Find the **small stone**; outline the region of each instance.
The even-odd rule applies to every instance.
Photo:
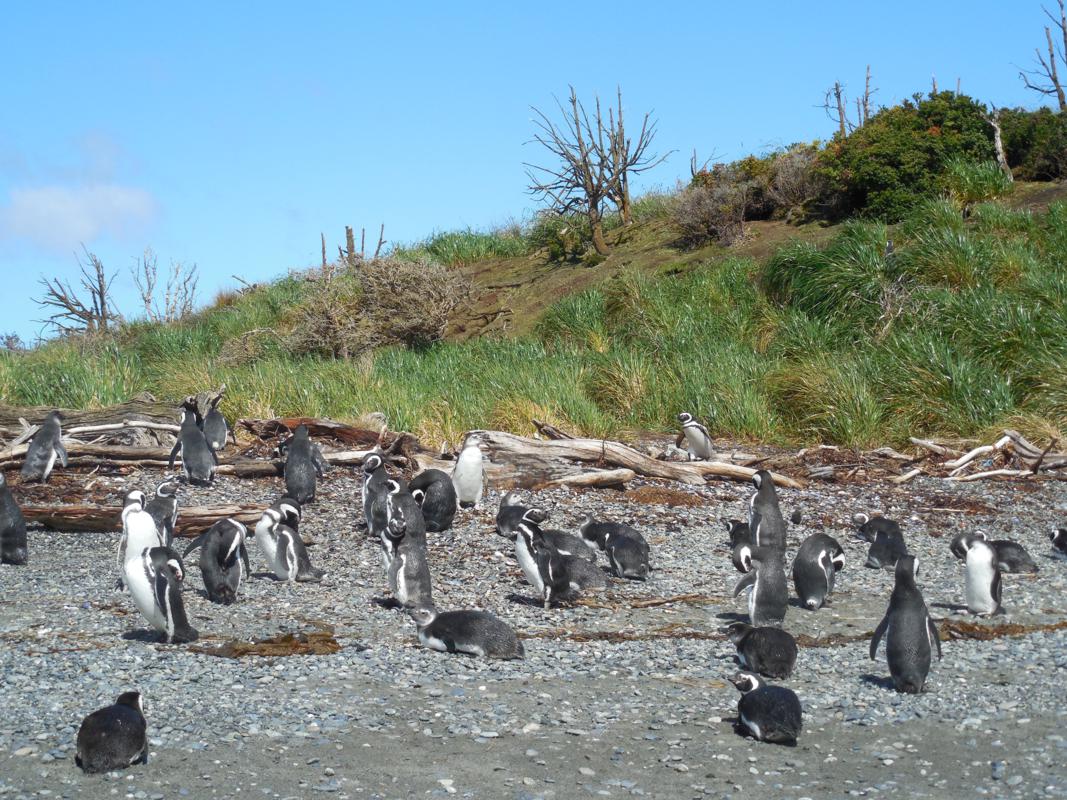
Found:
[[[579,768],[579,772],[584,776],[588,777],[592,777],[596,775],[596,773],[593,769],[584,766]]]

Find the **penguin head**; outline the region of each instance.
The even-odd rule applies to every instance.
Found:
[[[733,644],[738,644],[750,631],[754,629],[753,626],[743,621],[735,621],[725,627],[722,631]]]
[[[468,432],[463,441],[462,450],[467,450],[472,448],[480,450],[482,436],[480,432]]]
[[[257,525],[257,530],[263,528],[272,531],[278,526],[282,518],[282,513],[272,506],[263,510],[259,523]]]
[[[175,578],[178,582],[184,581],[184,569],[180,560],[176,558],[171,558],[167,560],[166,565],[173,573]]]
[[[48,416],[48,420],[58,423],[64,420],[65,418],[61,411],[57,410],[53,410]]]
[[[764,683],[762,679],[755,673],[743,670],[736,673],[730,680],[741,693],[745,694],[760,688]]]
[[[134,489],[127,492],[124,499],[124,511],[129,508],[133,507],[137,510],[143,510],[146,504],[146,496],[144,492],[138,489]]]
[[[751,481],[757,490],[761,488],[763,481],[763,469],[754,473],[751,477]]]
[[[437,612],[435,608],[431,607],[416,607],[409,609],[409,615],[418,628],[422,628],[432,623],[437,616]]]
[[[982,565],[989,565],[996,566],[998,561],[994,548],[988,543],[981,539],[972,539],[970,546],[967,551],[966,561],[969,567],[971,564]]]
[[[833,555],[831,562],[836,572],[840,572],[844,570],[845,564],[845,559],[844,552],[842,551]]]
[[[425,492],[421,489],[416,489],[411,493],[417,504],[421,507],[423,504],[425,497]]]
[[[742,543],[736,546],[734,557],[735,566],[741,571],[746,573],[752,571],[754,562],[753,549],[751,545],[747,543]]]
[[[119,695],[116,701],[116,705],[124,705],[135,709],[143,715],[143,701],[141,693],[137,691],[128,691]]]
[[[962,561],[966,560],[968,552],[975,541],[984,540],[985,534],[960,533],[953,538],[950,544],[950,551],[955,558]]]
[[[177,494],[179,486],[179,482],[176,477],[171,477],[158,484],[156,488],[156,497],[175,497]]]
[[[502,496],[500,503],[501,508],[514,505],[518,505],[517,501],[518,495],[513,489]]]
[[[693,415],[687,412],[682,412],[677,415],[678,420],[683,426],[687,423],[693,420]]]
[[[895,567],[895,578],[898,583],[913,584],[919,573],[918,558],[911,554],[899,557]]]
[[[537,526],[546,521],[549,517],[548,513],[544,510],[540,508],[530,508],[523,514],[522,521],[527,523],[531,523]]]
[[[735,519],[724,519],[723,522],[728,534],[730,547],[738,546],[737,545],[751,540],[750,528],[748,522]]]
[[[1067,528],[1053,528],[1050,533],[1050,540],[1055,547],[1062,549],[1067,548]]]
[[[309,431],[308,427],[304,424],[300,424],[295,430],[293,434],[294,438],[306,439],[309,438]]]
[[[370,453],[363,459],[363,470],[365,474],[369,475],[382,466],[383,462],[381,455],[374,453]]]
[[[270,507],[277,512],[279,520],[292,527],[298,526],[302,516],[302,511],[301,506],[298,500],[288,495],[284,495]]]

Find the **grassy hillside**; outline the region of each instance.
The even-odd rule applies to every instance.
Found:
[[[1036,191],[1032,210],[995,202],[975,206],[967,218],[948,199],[924,203],[898,226],[856,221],[829,228],[755,224],[750,241],[736,248],[677,249],[669,225],[657,214],[622,232],[612,258],[596,267],[547,264],[543,253],[509,255],[492,243],[482,258],[454,257],[476,283],[475,299],[454,322],[452,339],[421,350],[386,348],[349,361],[290,356],[283,344],[290,311],[308,289],[307,281],[293,276],[220,301],[178,326],[133,324],[106,342],[55,342],[31,352],[0,355],[0,393],[8,403],[87,407],[115,403],[143,390],[171,399],[226,382],[228,416],[319,415],[352,420],[373,409],[385,412],[393,424],[436,442],[485,425],[526,432],[532,416],[590,435],[625,435],[627,431],[671,429],[678,410],[693,410],[719,435],[779,442],[827,441],[855,446],[897,442],[912,434],[976,436],[1009,423],[1040,439],[1067,427],[1067,206],[1047,187],[1016,190],[1016,206]],[[471,337],[471,320],[491,309],[512,308],[506,334]],[[894,239],[895,252],[885,257],[886,238]]]

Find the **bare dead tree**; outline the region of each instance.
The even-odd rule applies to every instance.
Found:
[[[840,81],[836,81],[825,93],[822,107],[829,118],[837,125],[839,135],[843,138],[867,123],[871,115],[871,97],[878,89],[871,89],[871,65],[867,65],[865,78],[864,91],[862,95],[854,100],[856,116],[854,120],[850,118],[847,110],[849,105],[844,85]]]
[[[361,228],[360,244],[359,251],[355,249],[354,229],[346,225],[346,248],[338,247],[339,258],[343,262],[350,265],[367,260],[366,249],[366,228]],[[384,222],[380,226],[379,239],[370,260],[378,260],[387,242],[384,237]]]
[[[625,131],[621,89],[617,87],[617,106],[614,111],[609,108],[609,132],[611,163],[614,180],[609,190],[608,198],[619,210],[623,224],[628,225],[632,223],[632,214],[629,181],[630,174],[640,174],[657,166],[665,161],[672,151],[659,156],[647,152],[656,134],[656,122],[650,118],[650,112],[644,115],[640,131],[636,141],[629,139]]]
[[[56,310],[43,322],[64,335],[84,333],[91,334],[107,332],[111,324],[121,319],[112,302],[111,287],[117,272],[108,277],[100,259],[82,246],[89,265],[84,264],[77,256],[81,277],[78,288],[73,287],[69,281],[65,283],[58,278],[43,278],[39,281],[45,289],[44,297],[34,301],[41,307]],[[79,292],[86,294],[79,298]]]
[[[162,287],[159,284],[160,276],[157,257],[150,247],[145,249],[142,256],[131,269],[131,274],[140,294],[145,312],[148,318],[154,322],[161,323],[177,321],[191,313],[195,304],[195,297],[198,283],[197,266],[194,264],[190,267],[181,262],[172,262]],[[163,293],[161,298],[158,293],[160,289]]]
[[[1043,53],[1040,48],[1035,48],[1038,65],[1034,70],[1021,70],[1019,74],[1026,88],[1048,96],[1056,95],[1059,111],[1067,111],[1067,96],[1059,75],[1059,64],[1067,68],[1067,8],[1064,0],[1057,0],[1059,14],[1058,18],[1042,5],[1042,9],[1058,32],[1054,40],[1051,26],[1044,27],[1047,51]]]
[[[997,163],[1001,170],[1007,177],[1009,181],[1013,181],[1013,175],[1008,162],[1003,142],[1002,133],[1000,123],[1000,110],[995,105],[991,107],[991,112],[984,116],[985,121],[991,126],[994,134],[994,146]]]

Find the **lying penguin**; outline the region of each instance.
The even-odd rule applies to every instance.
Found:
[[[727,626],[724,632],[736,648],[738,660],[742,668],[774,679],[786,679],[792,674],[798,654],[796,639],[786,631],[773,627],[755,627],[744,622],[738,621]]]
[[[492,614],[477,610],[463,610],[439,613],[434,607],[419,607],[411,610],[410,614],[417,627],[419,641],[425,646],[442,652],[461,653],[481,657],[500,659],[520,659],[524,657],[524,647],[512,628]]]
[[[738,703],[738,714],[737,731],[743,735],[750,735],[757,740],[794,746],[802,730],[802,708],[798,697],[792,690],[785,687],[770,685],[753,672],[743,671],[736,674],[731,680],[741,693]]]
[[[88,774],[104,773],[125,768],[137,763],[148,764],[148,748],[147,729],[140,692],[130,691],[119,695],[115,704],[98,709],[84,718],[77,733],[75,764]]]
[[[587,515],[578,529],[581,537],[591,548],[597,548],[605,553],[616,577],[646,581],[651,570],[649,559],[649,547],[647,542],[637,530],[626,524],[607,521],[597,521]]]
[[[899,524],[892,520],[879,516],[872,517],[864,513],[858,513],[853,516],[853,521],[858,527],[855,535],[871,544],[865,564],[866,567],[877,569],[892,569],[899,559],[908,554],[906,545]]]

